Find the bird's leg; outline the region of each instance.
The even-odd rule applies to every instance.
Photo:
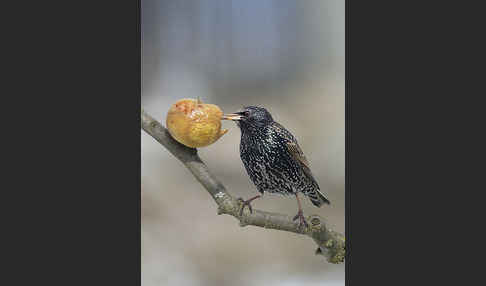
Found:
[[[252,207],[250,203],[254,200],[261,197],[261,195],[257,195],[257,196],[251,198],[245,201],[241,198],[237,199],[240,200],[242,202],[242,206],[240,210],[240,216],[242,216],[245,206],[248,206],[251,214],[252,212]]]
[[[300,219],[299,223],[299,227],[305,226],[306,227],[308,226],[307,222],[305,220],[301,206],[301,204],[297,193],[295,193],[295,194],[297,201],[299,209],[297,214],[293,219],[294,221],[298,219]]]

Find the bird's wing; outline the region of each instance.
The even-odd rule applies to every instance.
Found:
[[[301,163],[305,168],[310,170],[310,167],[308,161],[305,156],[300,147],[296,142],[287,142],[287,148],[290,153],[294,159]]]
[[[296,141],[288,142],[286,145],[289,152],[292,155],[293,159],[300,163],[305,174],[307,178],[311,180],[316,188],[307,194],[312,202],[315,206],[320,207],[323,203],[330,204],[329,200],[324,195],[320,190],[320,188],[317,182],[313,176],[311,171],[307,160],[301,149]]]
[[[305,156],[303,152],[297,142],[287,142],[286,146],[293,159],[300,163],[303,168],[304,172],[309,179],[311,179],[318,187],[318,185],[312,174],[308,161]]]
[[[312,180],[316,187],[319,189],[318,183],[313,176],[310,167],[309,163],[302,150],[298,144],[297,141],[289,131],[284,128],[280,123],[274,122],[274,126],[282,131],[280,133],[284,138],[286,142],[286,146],[289,153],[293,159],[301,165],[304,172],[307,177]]]

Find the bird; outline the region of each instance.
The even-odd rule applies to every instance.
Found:
[[[325,197],[311,171],[309,163],[295,137],[283,126],[274,120],[269,111],[263,107],[253,106],[246,106],[234,113],[224,114],[221,119],[234,121],[241,131],[240,148],[240,157],[251,180],[261,194],[246,200],[240,199],[243,203],[240,212],[240,217],[246,205],[252,214],[251,201],[261,197],[266,192],[290,196],[294,195],[298,204],[298,214],[293,218],[294,222],[299,219],[298,226],[303,227],[308,226],[303,214],[301,203],[298,195],[301,193],[309,198],[313,205],[320,207],[324,204],[330,205],[330,201]]]

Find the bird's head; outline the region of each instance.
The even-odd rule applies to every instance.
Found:
[[[238,111],[234,113],[228,114],[223,115],[222,119],[235,121],[240,128],[254,128],[263,127],[273,122],[273,119],[271,115],[265,108],[254,106],[247,106]]]

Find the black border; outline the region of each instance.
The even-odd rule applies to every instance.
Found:
[[[439,284],[439,279],[456,285],[471,280],[471,270],[477,267],[472,263],[474,256],[481,257],[475,249],[481,242],[473,242],[475,235],[467,234],[468,238],[461,238],[463,231],[469,232],[481,206],[473,205],[484,200],[473,200],[467,190],[477,191],[482,182],[472,183],[478,179],[476,166],[467,161],[477,159],[478,148],[474,150],[476,130],[484,130],[484,125],[475,115],[484,113],[482,104],[475,104],[472,97],[483,94],[483,80],[478,79],[484,65],[484,44],[479,44],[477,35],[482,34],[484,25],[477,25],[482,9],[455,3],[428,4],[425,0],[419,3],[382,1],[346,1],[346,269],[346,285],[394,285]],[[467,274],[458,275],[462,270],[469,270]],[[470,66],[480,66],[479,71]]]
[[[54,7],[42,7],[24,6],[22,11],[31,11],[38,16],[22,20],[36,36],[22,43],[17,40],[27,34],[22,33],[9,42],[29,49],[11,57],[16,61],[17,68],[23,71],[17,87],[28,87],[31,91],[19,94],[19,102],[8,104],[19,113],[9,118],[17,125],[26,127],[16,139],[18,149],[17,164],[21,173],[10,193],[19,196],[17,206],[11,198],[2,200],[6,205],[16,205],[9,212],[14,229],[4,232],[13,234],[14,240],[8,247],[12,252],[12,259],[5,257],[18,272],[6,271],[17,284],[22,280],[53,285],[141,285],[140,163],[141,45],[140,0],[115,2],[71,3]]]

